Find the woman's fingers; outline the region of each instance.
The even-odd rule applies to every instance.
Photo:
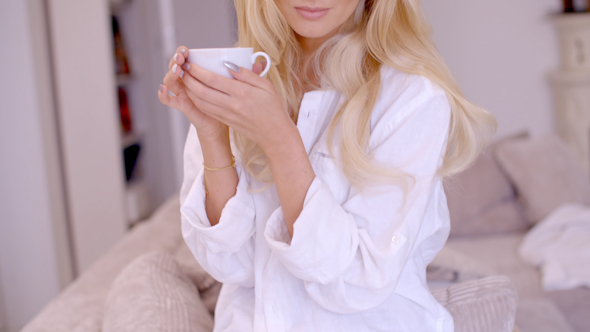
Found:
[[[186,88],[187,92],[189,91],[203,100],[207,101],[207,102],[221,107],[230,109],[234,109],[234,99],[228,95],[211,87],[207,86],[197,79],[187,73],[184,75],[182,80]],[[224,77],[221,77],[225,79],[230,80]]]
[[[175,54],[172,57],[169,62],[169,66],[168,67],[170,71],[175,63],[176,64],[180,66],[184,64],[184,63],[188,57],[188,50],[186,47],[182,46],[177,49]]]
[[[253,86],[272,92],[274,88],[271,83],[254,72],[244,68],[242,68],[237,72],[229,70],[236,79],[232,79],[209,71],[195,64],[186,62],[182,67],[190,75],[207,86],[231,96],[240,99],[246,97],[249,93],[249,89]],[[264,69],[262,64],[255,64],[253,70],[260,72]]]
[[[191,63],[186,63],[181,67],[188,73],[193,77],[207,86],[224,93],[230,95],[235,96],[238,90],[239,84],[233,79],[214,73],[203,68],[195,64]]]
[[[171,69],[171,70],[167,72],[164,78],[163,83],[172,92],[177,95],[184,89],[184,85],[181,79],[184,74],[184,72],[180,66],[174,64]]]
[[[184,59],[187,59],[188,57],[188,48],[185,46],[179,46],[176,51],[176,53],[181,53],[179,54],[183,55]]]
[[[230,68],[230,72],[237,81],[243,82],[255,87],[261,88],[267,91],[272,92],[273,87],[271,83],[266,79],[260,76],[256,73],[252,71],[245,68],[235,66],[240,69],[237,71],[235,71]]]
[[[262,73],[265,68],[266,64],[266,62],[264,63],[255,63],[252,70],[255,74],[260,75],[258,74]]]
[[[193,103],[200,111],[217,120],[227,125],[228,125],[228,118],[231,114],[224,108],[211,103],[204,99],[199,97],[198,95],[187,89],[187,94],[189,98]]]
[[[164,85],[166,85],[170,91],[177,95],[184,88],[181,79],[184,72],[181,67],[185,62],[186,57],[188,57],[188,49],[184,46],[180,46],[177,51],[171,59],[169,63],[169,72],[165,75],[164,80]]]
[[[193,125],[200,130],[204,128],[211,128],[204,131],[209,131],[211,130],[216,131],[220,124],[219,124],[215,118],[210,116],[198,109],[191,99],[187,92],[177,96],[168,95],[168,90],[163,84],[158,92],[158,97],[161,103],[165,105],[178,110],[182,112]],[[201,105],[207,105],[207,104],[201,101]],[[196,97],[195,100],[199,100]]]
[[[174,96],[171,96],[168,92],[168,88],[164,85],[160,85],[160,89],[158,91],[158,97],[161,103],[172,108],[182,111],[182,106],[181,102],[178,97]]]

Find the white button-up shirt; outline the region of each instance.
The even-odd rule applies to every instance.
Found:
[[[264,184],[244,172],[240,156],[236,155],[239,180],[236,195],[227,202],[218,224],[212,227],[206,214],[202,156],[195,128],[191,126],[184,152],[184,178],[181,195],[182,234],[190,249],[203,268],[223,284],[215,312],[215,331],[355,331],[453,331],[453,318],[433,297],[427,287],[425,269],[443,246],[448,236],[450,227],[448,209],[441,179],[436,173],[442,163],[447,141],[450,121],[450,105],[444,91],[428,79],[383,66],[381,91],[372,114],[369,147],[375,162],[404,170],[416,179],[403,207],[403,190],[392,184],[384,184],[363,194],[353,188],[327,150],[327,132],[331,120],[344,98],[334,90],[305,92],[300,108],[297,126],[316,175],[306,195],[301,213],[294,225],[294,236],[290,240],[275,185],[256,193]],[[339,141],[335,134],[334,151],[337,160]]]

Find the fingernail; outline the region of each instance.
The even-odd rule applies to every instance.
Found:
[[[163,93],[163,86],[164,85],[160,84],[159,91]]]
[[[186,70],[190,70],[190,64],[188,63],[186,63],[182,65],[182,68]]]
[[[179,61],[176,59],[178,59],[178,55],[180,54],[176,53],[175,53],[174,57],[174,61],[177,62]]]
[[[183,71],[181,71],[180,76],[181,80],[183,77],[185,72]]]
[[[178,68],[177,64],[174,64],[171,70],[173,72],[171,73],[176,73],[177,68]]]
[[[180,53],[185,53],[186,50],[184,48],[180,50]]]
[[[233,71],[238,72],[240,71],[240,69],[236,64],[226,61],[224,61],[223,64],[228,68]]]

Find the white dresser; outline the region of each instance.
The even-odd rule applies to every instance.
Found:
[[[590,175],[590,13],[560,14],[553,19],[559,34],[561,55],[561,68],[550,75],[555,95],[555,114],[558,134],[566,140],[586,170]]]

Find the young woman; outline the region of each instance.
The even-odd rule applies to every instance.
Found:
[[[497,125],[492,115],[465,100],[432,43],[418,0],[235,0],[239,31],[239,45],[268,53],[273,65],[266,79],[258,76],[264,65],[258,63],[252,72],[227,62],[235,81],[186,63],[187,47],[180,47],[172,59],[159,94],[161,102],[183,112],[192,124],[185,148],[185,176],[181,193],[183,237],[201,266],[224,285],[215,310],[215,331],[453,331],[453,317],[429,294],[424,271],[448,238],[450,223],[442,179],[469,167]]]

